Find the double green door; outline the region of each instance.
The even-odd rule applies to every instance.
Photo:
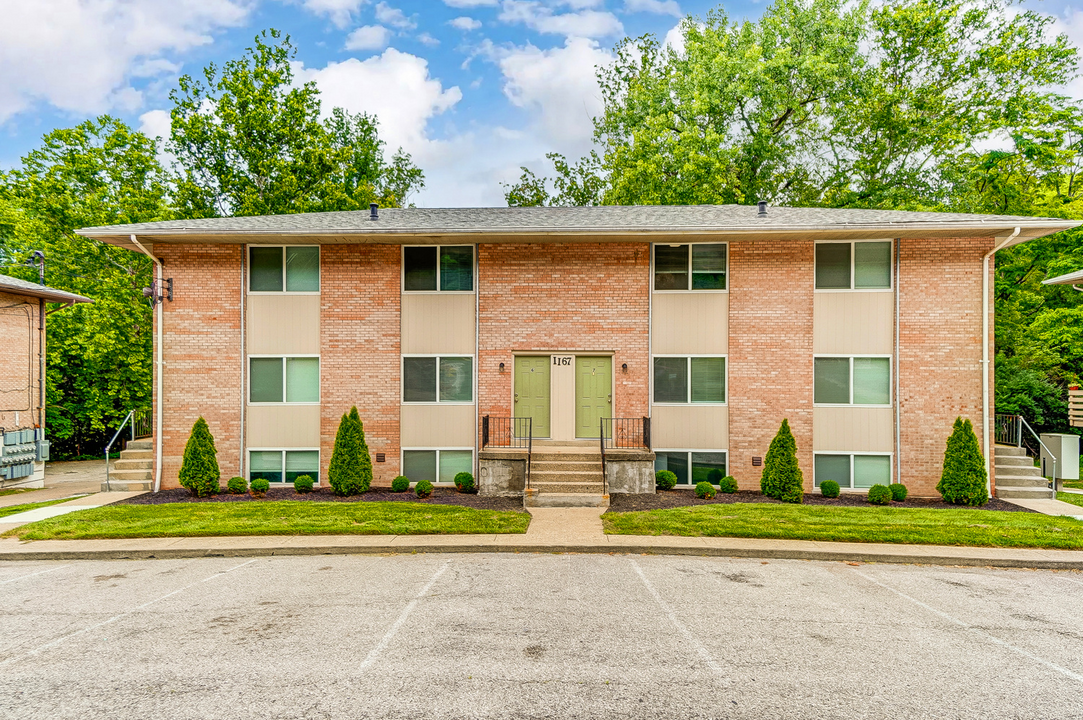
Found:
[[[612,417],[612,357],[575,356],[574,361],[575,422],[574,435],[578,438],[595,438],[599,436],[601,417]],[[551,425],[552,369],[553,363],[570,357],[559,355],[555,361],[552,356],[521,356],[515,358],[514,383],[514,417],[532,417],[533,437],[546,438],[553,436]],[[558,384],[571,381],[571,376],[562,370],[557,377]],[[558,428],[557,437],[566,437],[571,428]],[[571,420],[570,412],[560,416]],[[557,389],[558,398],[567,396]]]
[[[600,419],[604,417],[612,417],[612,357],[581,357],[577,356],[575,361],[576,381],[576,429],[575,434],[577,438],[598,438],[600,431]]]

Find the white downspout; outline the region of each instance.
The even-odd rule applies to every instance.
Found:
[[[155,431],[155,476],[153,492],[159,492],[161,483],[163,434],[162,421],[163,411],[162,348],[163,331],[162,326],[163,317],[162,308],[162,300],[155,298],[156,326],[155,379],[156,386]],[[155,293],[161,293],[163,273],[161,262],[138,241],[135,234],[131,234],[130,239],[135,246],[155,264],[157,280]]]
[[[982,381],[983,415],[982,419],[983,435],[982,445],[985,462],[985,469],[987,477],[987,493],[991,493],[991,455],[989,446],[990,422],[990,401],[989,392],[990,380],[989,313],[989,288],[990,260],[998,250],[1002,249],[1012,242],[1021,233],[1021,227],[1016,227],[1011,235],[995,245],[983,258],[982,273],[982,370]]]

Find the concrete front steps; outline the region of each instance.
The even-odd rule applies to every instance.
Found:
[[[149,491],[153,489],[154,471],[154,438],[128,441],[126,448],[121,451],[119,459],[113,462],[109,475],[109,483],[102,481],[101,492],[112,491],[116,492]]]
[[[530,475],[530,487],[524,495],[524,507],[609,507],[609,496],[605,494],[600,451],[597,441],[575,441],[563,443],[554,441],[536,441],[533,448]]]
[[[1052,497],[1052,492],[1048,485],[1047,479],[1042,476],[1040,468],[1033,465],[1033,459],[1026,454],[1025,449],[1013,446],[996,445],[994,460],[996,487],[995,495],[999,498],[1028,499],[1048,499]]]

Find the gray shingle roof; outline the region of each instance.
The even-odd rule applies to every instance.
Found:
[[[94,302],[90,298],[45,286],[35,283],[4,275],[0,275],[0,292],[4,292],[38,298],[53,302],[76,303],[87,303]]]

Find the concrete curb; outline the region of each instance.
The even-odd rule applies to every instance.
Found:
[[[477,543],[398,543],[291,546],[287,545],[192,547],[68,549],[64,548],[0,550],[0,561],[33,560],[126,560],[222,557],[312,556],[319,555],[457,553],[628,554],[755,558],[958,566],[977,566],[1011,568],[1068,570],[1083,570],[1083,552],[1050,550],[1012,550],[981,553],[986,548],[944,548],[937,546],[898,546],[899,552],[884,550],[882,545],[870,547],[859,544],[831,543],[832,548],[782,547],[743,547],[738,544],[713,546],[698,544],[603,542],[576,544],[513,543],[503,544]],[[1065,557],[1055,557],[1059,553],[1066,553]]]

